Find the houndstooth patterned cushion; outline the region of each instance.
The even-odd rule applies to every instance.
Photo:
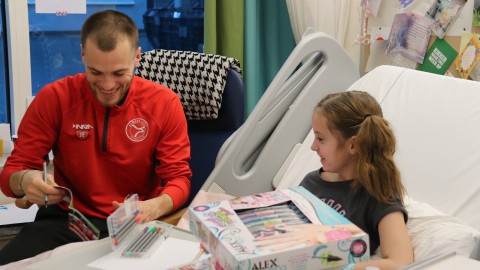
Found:
[[[142,53],[140,64],[135,73],[139,76],[164,85],[168,87],[177,93],[182,103],[187,119],[191,120],[210,119],[216,119],[222,102],[222,96],[226,82],[227,73],[230,68],[232,68],[241,74],[240,62],[236,59],[218,55],[186,51],[166,50],[159,49]]]

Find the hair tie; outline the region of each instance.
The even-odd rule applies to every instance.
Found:
[[[370,114],[366,113],[368,114],[364,114],[364,120],[365,120],[372,115]]]

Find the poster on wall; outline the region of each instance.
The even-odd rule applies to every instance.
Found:
[[[472,23],[473,26],[480,26],[480,0],[474,0],[473,18]]]
[[[419,70],[442,75],[446,73],[447,70],[453,62],[455,58],[458,54],[454,48],[450,46],[450,44],[446,41],[437,37],[431,46],[427,53],[423,64],[419,65],[416,70]]]
[[[476,34],[472,34],[471,38],[458,56],[455,61],[456,69],[459,73],[461,77],[465,79],[469,77],[470,73],[474,68],[480,57],[480,44],[478,40],[478,36]]]
[[[431,6],[426,15],[434,20],[432,30],[439,38],[443,39],[447,31],[455,20],[459,15],[467,0],[435,0]]]
[[[475,33],[464,33],[461,38],[460,47],[459,46],[460,50],[458,51],[463,51],[463,50],[469,43],[473,35],[475,35]],[[469,75],[469,78],[476,81],[480,81],[480,64],[476,64],[471,71]]]
[[[431,28],[433,23],[432,19],[414,12],[406,12],[404,13],[399,13],[395,15],[388,40],[387,48],[385,52],[389,55],[395,55],[400,54],[409,59],[417,62],[418,63],[423,63],[427,49],[431,33]]]
[[[48,13],[55,14],[58,16],[65,16],[69,14],[86,14],[86,0],[35,0],[35,13]]]

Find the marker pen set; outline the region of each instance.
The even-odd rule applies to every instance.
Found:
[[[118,208],[107,218],[107,222],[111,243],[112,249],[119,253],[123,257],[132,257],[136,258],[143,257],[156,249],[154,247],[161,244],[169,235],[172,225],[158,221],[151,221],[142,225],[139,216],[139,211],[136,206],[138,201],[138,196],[135,194],[129,197],[124,201],[123,205]]]
[[[112,234],[110,235],[112,242],[115,246],[118,246],[119,244],[130,231],[134,228],[136,223],[139,223],[139,219],[138,215],[139,211],[137,209],[131,216],[125,218],[128,218],[117,228],[119,229],[114,229],[112,230]]]
[[[301,224],[311,223],[305,215],[292,203],[288,202],[277,205],[246,210],[237,213],[243,223],[249,230],[255,238],[262,236],[269,236],[287,232],[282,227]]]
[[[162,234],[162,226],[145,226],[144,228],[125,249],[122,253],[122,256],[127,257],[142,257],[149,249],[159,238]]]

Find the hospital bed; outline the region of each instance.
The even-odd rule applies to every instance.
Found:
[[[318,157],[310,148],[313,138],[310,126],[311,114],[316,103],[328,93],[353,89],[367,91],[377,99],[383,108],[384,116],[391,124],[397,139],[397,151],[395,155],[407,192],[405,203],[410,217],[407,227],[414,247],[416,260],[422,260],[439,253],[453,250],[463,256],[479,260],[480,223],[480,83],[392,66],[380,66],[359,79],[355,66],[336,42],[325,34],[312,32],[304,36],[278,73],[253,111],[242,126],[222,147],[217,159],[217,164],[201,189],[201,193],[221,193],[239,196],[298,185],[306,173],[318,169],[321,165]]]

